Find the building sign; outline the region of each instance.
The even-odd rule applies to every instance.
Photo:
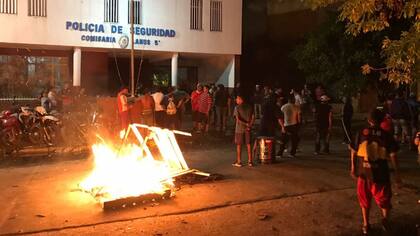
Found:
[[[70,21],[66,21],[66,30],[72,31],[87,32],[80,37],[81,41],[91,42],[112,43],[118,43],[121,48],[127,48],[129,42],[129,38],[123,33],[131,31],[131,27],[128,27],[129,30],[125,31],[124,26],[118,25],[108,25],[91,23],[87,23]],[[152,45],[157,46],[160,44],[160,40],[157,38],[174,38],[176,35],[176,31],[172,29],[157,28],[138,26],[134,26],[134,34],[140,38],[134,38],[134,43],[137,45]],[[149,38],[151,37],[156,37],[153,39]]]

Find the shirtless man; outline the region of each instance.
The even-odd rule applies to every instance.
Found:
[[[149,126],[153,126],[154,122],[154,117],[155,103],[150,91],[148,88],[145,88],[144,91],[144,95],[140,97],[139,103],[141,103],[142,110],[141,117],[141,123]]]

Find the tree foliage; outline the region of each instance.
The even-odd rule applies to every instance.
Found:
[[[307,36],[303,44],[297,46],[291,55],[298,63],[298,67],[305,75],[307,82],[328,85],[329,93],[336,96],[343,95],[353,95],[359,92],[360,88],[364,88],[369,83],[376,85],[376,80],[366,80],[363,75],[360,66],[367,62],[373,64],[381,64],[380,55],[381,48],[377,45],[381,43],[382,33],[372,33],[355,37],[345,34],[345,24],[342,22],[337,22],[337,12],[328,12],[328,17],[318,29]],[[380,78],[377,74],[367,75],[370,77]]]
[[[372,71],[382,71],[386,76],[385,78],[389,81],[396,84],[409,84],[419,78],[420,72],[419,63],[420,51],[419,47],[420,37],[420,0],[305,0],[307,4],[314,9],[325,7],[332,5],[338,7],[340,14],[338,18],[345,23],[346,33],[355,36],[377,31],[383,31],[388,28],[392,29],[396,22],[403,20],[409,23],[408,28],[400,33],[399,37],[393,38],[389,36],[385,35],[382,41],[382,49],[381,54],[385,67],[377,69],[378,65],[366,64],[362,67],[362,72],[368,74]]]

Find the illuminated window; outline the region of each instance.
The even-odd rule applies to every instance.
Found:
[[[35,16],[46,17],[47,15],[47,0],[28,0],[28,15],[31,16]]]
[[[202,30],[202,21],[203,5],[203,1],[201,0],[191,0],[190,11],[190,29],[197,30]]]
[[[104,21],[107,22],[114,23],[118,23],[119,19],[118,15],[119,9],[119,0],[104,0]]]
[[[212,0],[210,2],[210,31],[222,31],[222,1]]]
[[[134,24],[141,24],[141,20],[142,14],[141,15],[142,1],[140,0],[135,0],[133,1],[134,9]],[[128,22],[131,23],[131,1],[129,0],[128,3],[129,4],[128,11],[129,11],[128,16]]]
[[[0,0],[0,13],[9,14],[17,14],[17,6],[18,8],[17,0]]]

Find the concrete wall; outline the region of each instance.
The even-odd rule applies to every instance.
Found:
[[[53,0],[48,2],[47,17],[32,17],[27,15],[28,1],[18,1],[18,14],[0,14],[0,23],[2,32],[0,36],[0,47],[9,47],[15,44],[34,45],[40,45],[44,48],[51,46],[86,47],[93,48],[120,48],[118,41],[122,35],[129,35],[128,14],[128,0],[119,0],[119,24],[104,23],[104,0]],[[142,36],[142,39],[160,40],[159,45],[136,46],[140,49],[158,51],[203,53],[218,54],[229,54],[236,55],[241,54],[242,14],[242,0],[223,0],[223,32],[210,32],[210,0],[203,0],[203,30],[190,30],[190,0],[143,0],[142,23],[141,27],[172,29],[176,31],[176,36],[172,38],[152,36]],[[83,32],[66,29],[66,21],[99,24],[104,25],[104,33],[98,32]],[[116,38],[117,43],[89,42],[81,40],[82,35],[109,36]],[[112,25],[121,26],[123,29],[121,34],[110,32]]]

